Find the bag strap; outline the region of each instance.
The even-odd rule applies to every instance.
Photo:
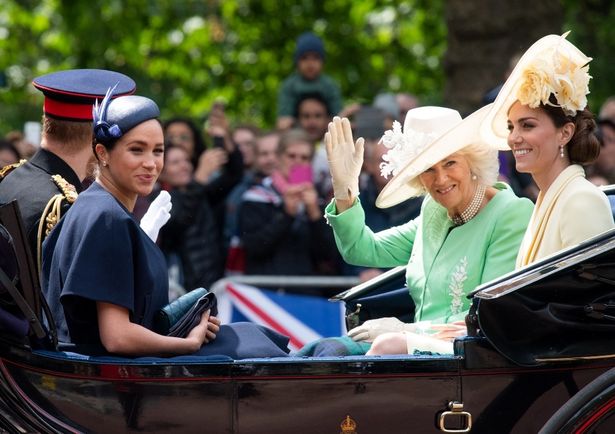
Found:
[[[37,317],[13,282],[5,272],[0,268],[0,284],[5,287],[23,314],[37,338],[43,339],[47,334],[42,324]]]
[[[42,337],[49,337],[51,345],[56,349],[57,343],[57,332],[55,322],[49,306],[41,293],[38,270],[37,270],[30,250],[17,201],[14,200],[0,207],[0,222],[6,229],[14,240],[14,246],[19,272],[19,280],[21,284],[21,292],[15,286],[11,289],[8,285],[6,290],[15,289],[19,297],[25,301],[30,312],[34,314],[36,321],[32,322],[28,313],[24,312],[36,336],[40,338],[40,330],[35,324],[41,325],[42,330],[43,314],[49,329]],[[5,273],[8,282],[12,282]],[[16,297],[11,291],[11,296]],[[23,308],[19,306],[22,312]]]

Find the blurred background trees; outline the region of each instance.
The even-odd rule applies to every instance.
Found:
[[[0,5],[0,133],[22,128],[24,121],[39,121],[43,97],[29,84],[34,76],[66,68],[105,68],[123,72],[135,79],[138,93],[151,97],[160,104],[165,118],[179,113],[203,121],[214,100],[223,100],[232,119],[254,122],[266,128],[274,124],[277,89],[280,83],[294,68],[292,57],[296,36],[310,29],[324,38],[327,52],[325,70],[340,83],[346,102],[368,103],[380,91],[405,91],[418,95],[423,103],[447,104],[466,113],[480,106],[482,94],[502,81],[511,55],[526,48],[541,35],[573,29],[569,38],[595,59],[590,70],[594,77],[590,102],[594,107],[614,91],[610,78],[615,67],[609,59],[615,39],[611,37],[614,8],[608,0],[405,0],[331,0],[321,1],[294,0],[1,0]]]

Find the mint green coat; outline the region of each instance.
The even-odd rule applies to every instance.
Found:
[[[393,267],[407,264],[406,282],[415,305],[415,321],[431,320],[440,323],[463,320],[471,304],[465,296],[479,285],[514,270],[517,253],[533,209],[532,202],[524,198],[518,198],[505,183],[497,183],[494,187],[500,190],[476,216],[466,224],[456,227],[448,217],[446,209],[428,196],[424,200],[419,217],[405,224],[376,233],[372,232],[365,224],[365,215],[358,199],[351,208],[338,215],[333,200],[326,208],[326,218],[333,229],[338,249],[347,262],[354,265],[373,267]]]

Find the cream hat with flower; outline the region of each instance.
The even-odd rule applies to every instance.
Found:
[[[561,36],[555,35],[548,35],[535,42],[522,56],[501,89],[493,104],[492,110],[486,117],[480,131],[482,137],[485,142],[502,150],[509,150],[507,143],[508,132],[507,121],[508,112],[510,108],[517,100],[522,104],[535,108],[542,104],[560,106],[566,114],[574,116],[576,112],[585,108],[587,104],[588,84],[590,79],[588,63],[592,60],[566,39],[568,32]],[[553,104],[548,100],[552,94],[556,97],[557,104]]]
[[[407,112],[403,132],[398,121],[394,123],[393,130],[386,131],[381,141],[389,150],[383,157],[381,172],[384,177],[393,174],[393,178],[386,184],[376,200],[376,206],[383,208],[391,207],[411,197],[423,194],[423,190],[410,182],[426,170],[445,158],[469,145],[482,143],[478,133],[481,123],[491,108],[491,103],[473,113],[463,120],[457,111],[449,108],[429,106],[415,108]]]

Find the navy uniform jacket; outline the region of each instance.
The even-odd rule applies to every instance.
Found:
[[[78,177],[71,167],[59,157],[45,149],[40,149],[29,161],[11,172],[0,183],[0,204],[5,204],[17,199],[27,234],[32,254],[37,255],[37,232],[42,213],[52,197],[62,193],[61,189],[52,179],[52,175],[59,175],[75,187],[77,193],[81,192],[81,183]],[[65,199],[62,203],[62,215],[66,212],[71,205]]]

